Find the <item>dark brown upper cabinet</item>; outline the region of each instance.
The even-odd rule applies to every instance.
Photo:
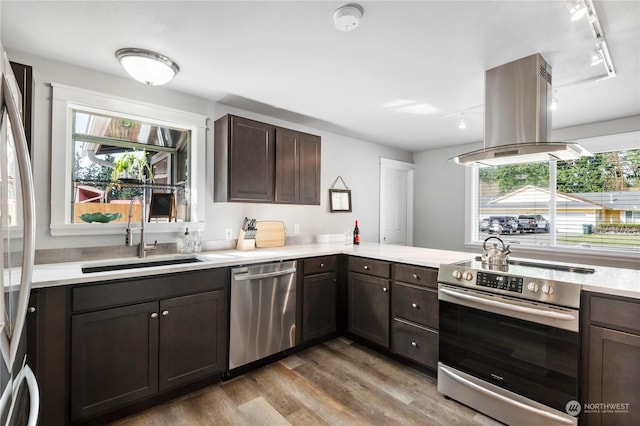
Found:
[[[214,142],[214,201],[255,202],[320,205],[321,137],[231,115],[226,115],[215,121]]]
[[[276,177],[275,202],[280,203],[307,204],[320,205],[320,191],[321,137],[283,128],[276,128]]]
[[[275,126],[230,115],[226,115],[215,122],[214,163],[215,180],[214,185],[214,201],[274,202],[275,144]]]

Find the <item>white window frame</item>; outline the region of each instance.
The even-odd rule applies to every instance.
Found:
[[[72,193],[71,177],[73,165],[73,109],[128,118],[191,131],[190,164],[190,190],[191,194],[190,209],[190,222],[153,222],[145,224],[145,230],[150,233],[175,233],[184,230],[185,226],[203,229],[205,214],[205,188],[206,134],[207,116],[200,115],[124,98],[55,83],[51,83],[52,89],[51,169],[51,214],[50,231],[52,236],[123,234],[127,224],[121,223],[93,224],[71,223]]]
[[[555,234],[551,236],[551,246],[539,247],[531,245],[514,247],[518,257],[525,257],[530,255],[545,254],[551,255],[558,260],[582,258],[586,261],[590,259],[613,258],[624,261],[629,260],[637,260],[640,253],[640,249],[634,250],[609,250],[601,248],[585,248],[577,246],[556,246]],[[478,199],[476,190],[478,183],[478,166],[467,166],[465,174],[465,247],[476,251],[481,250],[483,241],[477,241],[478,215]],[[592,153],[605,152],[640,148],[640,130],[615,134],[575,140]],[[550,182],[553,178],[552,188],[554,192],[550,205],[555,205],[553,198],[555,197],[556,181],[555,167],[550,167]],[[550,220],[555,224],[555,210],[550,216]]]

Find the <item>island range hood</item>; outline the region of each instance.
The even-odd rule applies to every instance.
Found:
[[[452,158],[455,162],[465,165],[494,166],[501,165],[554,160],[569,160],[592,154],[576,143],[550,141],[551,129],[551,111],[550,107],[552,92],[551,68],[540,54],[536,54],[487,70],[485,76],[485,105],[484,148]]]

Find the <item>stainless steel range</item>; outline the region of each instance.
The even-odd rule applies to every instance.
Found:
[[[438,276],[439,288],[438,292],[440,315],[438,381],[438,391],[507,424],[528,425],[566,425],[577,424],[577,418],[567,414],[567,403],[578,401],[579,329],[580,279],[594,270],[554,264],[540,264],[527,261],[509,260],[507,266],[493,269],[478,258],[467,262],[441,265]]]

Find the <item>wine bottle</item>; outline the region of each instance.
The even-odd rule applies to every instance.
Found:
[[[355,226],[353,232],[353,244],[355,245],[359,245],[360,243],[359,229],[358,224],[358,220],[355,221]]]

